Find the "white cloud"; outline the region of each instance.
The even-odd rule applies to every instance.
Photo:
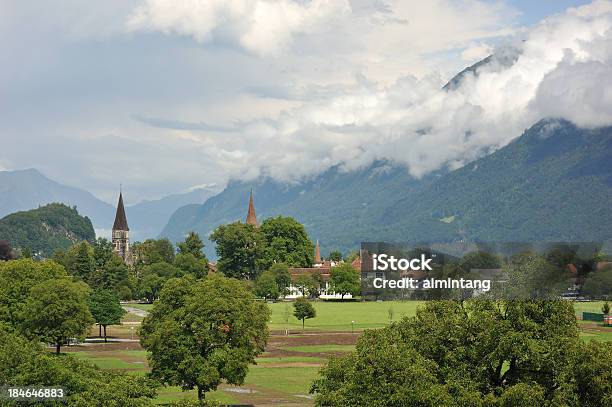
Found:
[[[444,166],[454,168],[506,144],[541,117],[562,115],[582,125],[610,125],[610,85],[612,1],[600,1],[551,17],[529,29],[515,27],[516,12],[503,1],[321,0],[229,0],[223,1],[113,0],[100,5],[68,0],[62,8],[46,2],[15,2],[0,11],[0,45],[9,45],[0,57],[5,74],[0,79],[0,132],[5,147],[0,153],[0,162],[38,168],[62,182],[87,188],[114,203],[119,181],[138,199],[151,199],[195,185],[214,183],[222,185],[230,178],[253,178],[264,172],[282,180],[295,180],[340,164],[350,169],[384,157],[406,165],[417,176]],[[467,75],[457,89],[447,92],[440,90],[448,77],[489,52],[493,46],[501,58],[480,69],[477,77]],[[498,45],[507,43],[520,50],[520,57],[505,56]]]
[[[309,2],[300,3],[289,0],[198,0],[186,2],[178,2],[170,0],[146,0],[144,4],[137,8],[127,22],[127,28],[132,31],[145,30],[158,30],[163,32],[191,36],[200,42],[209,42],[215,39],[235,41],[246,50],[259,55],[276,55],[288,47],[295,35],[313,32],[331,20],[351,10],[347,0],[313,0]]]

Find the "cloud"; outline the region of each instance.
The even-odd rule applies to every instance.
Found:
[[[456,168],[508,143],[541,117],[562,116],[586,126],[609,124],[610,86],[612,1],[599,1],[550,17],[531,28],[516,27],[517,12],[504,1],[320,0],[234,0],[218,1],[114,0],[98,4],[67,1],[65,8],[49,3],[14,2],[0,10],[0,61],[5,73],[0,79],[0,134],[6,147],[0,151],[1,166],[37,167],[59,181],[85,188],[114,203],[117,185],[122,182],[135,200],[150,199],[203,184],[222,185],[232,178],[249,179],[265,174],[290,182],[317,174],[337,164],[349,170],[382,158],[407,166],[416,177],[441,168]],[[449,78],[491,50],[498,56],[465,77],[451,92],[441,90]]]
[[[582,8],[570,9],[565,13],[548,18],[521,35],[511,46],[517,50],[512,53],[500,49],[496,50],[503,59],[505,54],[514,55],[503,63],[494,60],[479,67],[476,74],[467,74],[456,89],[448,92],[442,90],[443,81],[437,74],[419,78],[407,75],[388,85],[356,76],[353,82],[334,94],[310,100],[279,115],[275,123],[245,126],[241,131],[240,148],[233,151],[231,143],[224,146],[242,160],[249,163],[248,168],[229,168],[231,172],[247,178],[265,174],[288,181],[315,174],[332,165],[342,165],[350,169],[380,159],[387,159],[406,165],[416,177],[443,167],[457,168],[510,142],[539,119],[546,117],[564,117],[586,127],[612,125],[612,32],[612,10],[610,1],[599,1]]]
[[[276,55],[288,47],[296,35],[309,33],[319,29],[330,20],[350,11],[350,6],[347,0],[314,0],[302,3],[289,0],[270,1],[266,0],[205,0],[185,2],[178,2],[170,0],[148,0],[136,9],[127,22],[127,29],[133,31],[151,31],[156,30],[164,32],[190,36],[201,42],[209,42],[216,39],[233,41],[248,51],[258,55]]]

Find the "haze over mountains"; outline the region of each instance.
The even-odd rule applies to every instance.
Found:
[[[76,206],[80,214],[90,218],[96,230],[98,236],[109,236],[115,212],[114,206],[97,198],[85,190],[64,185],[48,178],[36,169],[27,169],[14,171],[0,171],[0,218],[15,212],[33,209],[48,203],[59,202],[71,206]],[[158,200],[145,201],[126,207],[132,239],[136,241],[156,237],[167,222],[171,214],[178,208],[191,203],[202,203],[216,191],[200,188],[186,193],[170,195]],[[124,191],[128,196],[130,191]]]

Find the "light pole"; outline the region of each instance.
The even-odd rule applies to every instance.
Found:
[[[353,335],[354,333],[354,326],[355,322],[353,319],[351,322],[352,332]]]

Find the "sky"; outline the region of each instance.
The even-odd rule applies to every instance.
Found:
[[[111,0],[103,1],[0,1],[0,170],[35,168],[59,182],[85,189],[113,204],[121,182],[128,204],[206,185],[221,188],[231,179],[252,180],[265,175],[284,182],[298,182],[337,165],[350,170],[382,158],[405,166],[416,178],[442,167],[457,168],[510,142],[542,117],[564,117],[586,128],[612,124],[612,28],[612,1],[585,1],[371,0]],[[497,56],[475,76],[469,76],[452,92],[441,89],[455,73],[491,54]]]

